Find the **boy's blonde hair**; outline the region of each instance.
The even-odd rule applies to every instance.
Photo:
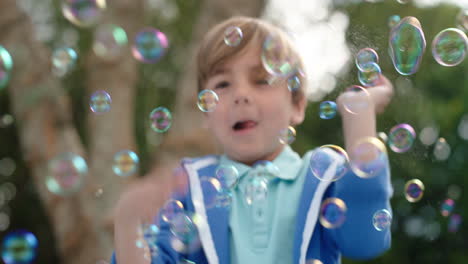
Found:
[[[218,24],[209,31],[202,40],[197,55],[197,79],[198,91],[203,90],[207,80],[209,79],[217,68],[225,62],[239,53],[252,42],[258,42],[259,45],[263,45],[264,40],[268,37],[273,36],[275,40],[280,42],[282,48],[280,56],[284,58],[290,58],[297,63],[297,67],[301,73],[303,66],[302,59],[294,48],[289,36],[280,28],[260,19],[240,16],[236,16]],[[231,26],[237,27],[241,29],[243,35],[241,43],[234,47],[226,45],[224,41],[224,31]],[[305,78],[302,74],[297,74],[301,83],[300,88],[292,92],[293,103],[297,103],[305,96],[304,89],[306,87]]]

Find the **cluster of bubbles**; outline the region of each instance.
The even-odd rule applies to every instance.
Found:
[[[374,49],[370,48],[364,48],[359,51],[356,56],[355,63],[358,69],[358,79],[361,84],[366,87],[375,86],[380,78],[381,74],[381,69],[378,64],[379,58],[377,53]]]
[[[2,245],[2,259],[5,264],[32,263],[37,256],[38,240],[34,234],[26,230],[15,230],[10,232],[3,238]]]

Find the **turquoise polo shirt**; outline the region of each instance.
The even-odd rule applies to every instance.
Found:
[[[223,155],[220,160],[220,166],[235,166],[240,176],[238,184],[232,191],[232,201],[229,221],[230,235],[230,248],[231,264],[264,263],[280,263],[285,264],[293,262],[293,248],[296,218],[300,199],[307,170],[308,158],[303,159],[287,145],[282,151],[272,162],[278,169],[276,175],[269,180],[261,183],[260,194],[256,193],[262,198],[253,201],[245,198],[246,189],[256,169],[241,163],[234,161]]]

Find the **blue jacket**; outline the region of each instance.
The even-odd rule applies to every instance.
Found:
[[[304,264],[308,259],[319,259],[324,264],[341,264],[341,255],[354,259],[369,259],[380,255],[390,247],[391,241],[390,227],[380,232],[374,228],[372,220],[375,212],[382,209],[386,209],[391,212],[389,200],[393,192],[390,181],[390,172],[387,164],[383,172],[373,178],[367,179],[360,178],[350,171],[342,178],[336,182],[322,181],[313,176],[312,172],[308,169],[298,209],[292,263]],[[183,160],[182,165],[188,175],[189,183],[188,190],[182,194],[175,193],[173,198],[182,202],[185,210],[196,213],[206,220],[197,225],[201,247],[187,254],[182,254],[173,249],[171,243],[173,236],[167,223],[160,219],[160,232],[157,239],[158,255],[152,259],[152,264],[169,263],[177,264],[180,259],[187,259],[198,264],[207,263],[229,264],[230,260],[229,229],[229,210],[223,207],[206,210],[204,204],[193,201],[201,201],[204,191],[200,185],[200,176],[214,175],[220,158],[216,156],[207,156],[199,158]],[[334,229],[324,228],[319,222],[320,208],[322,201],[330,197],[338,197],[346,203],[347,208],[346,219],[342,226]],[[116,264],[114,253],[111,263]]]

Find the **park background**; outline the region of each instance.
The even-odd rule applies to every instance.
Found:
[[[379,53],[382,72],[394,83],[395,95],[386,112],[378,117],[378,130],[387,133],[395,124],[408,123],[416,130],[417,138],[411,150],[405,153],[395,153],[388,149],[395,193],[393,199],[392,248],[383,255],[371,261],[355,261],[344,259],[344,264],[359,263],[385,264],[390,263],[468,263],[467,245],[468,231],[465,221],[468,213],[468,197],[465,192],[468,170],[468,95],[468,59],[455,67],[445,67],[438,64],[431,55],[431,41],[443,29],[456,26],[456,16],[468,6],[468,1],[408,1],[402,4],[396,0],[375,1],[221,0],[109,0],[98,24],[113,23],[125,29],[129,42],[117,60],[109,61],[102,59],[93,52],[93,32],[96,26],[80,27],[63,18],[60,0],[0,0],[0,42],[12,55],[14,66],[9,84],[0,91],[0,239],[14,229],[26,229],[35,234],[39,242],[38,253],[35,263],[96,263],[100,260],[109,260],[113,247],[113,209],[123,191],[145,181],[156,181],[170,172],[182,156],[196,156],[214,151],[214,146],[201,124],[201,113],[196,106],[195,73],[193,69],[193,53],[200,38],[212,25],[233,15],[244,15],[262,17],[280,24],[296,35],[305,57],[311,84],[310,100],[305,122],[296,128],[298,135],[292,147],[301,154],[315,147],[331,143],[343,146],[340,117],[325,121],[319,118],[319,101],[334,100],[346,87],[358,83],[354,56],[360,48],[371,47]],[[393,15],[413,16],[419,19],[425,34],[427,46],[419,71],[411,76],[401,76],[395,70],[387,53],[389,34],[388,18]],[[50,193],[45,186],[48,160],[65,151],[77,153],[87,160],[89,170],[84,187],[72,196],[62,197]],[[155,27],[167,35],[170,45],[166,55],[156,64],[144,64],[133,58],[130,49],[135,33],[146,27]],[[132,149],[138,154],[140,161],[138,174],[125,178],[116,176],[110,167],[114,153],[124,149]],[[56,47],[70,46],[78,52],[77,64],[67,75],[59,76],[52,71],[51,55]],[[157,133],[149,128],[148,115],[156,106],[166,106],[173,114],[173,126],[165,133]],[[96,90],[106,90],[112,97],[112,110],[98,116],[89,110],[89,97]],[[410,203],[404,198],[403,187],[406,181],[416,178],[425,183],[424,199],[416,203]],[[442,216],[439,209],[446,198],[455,200],[453,213],[461,215],[462,223],[453,233],[448,230],[449,217]],[[436,155],[441,147],[447,158]]]

